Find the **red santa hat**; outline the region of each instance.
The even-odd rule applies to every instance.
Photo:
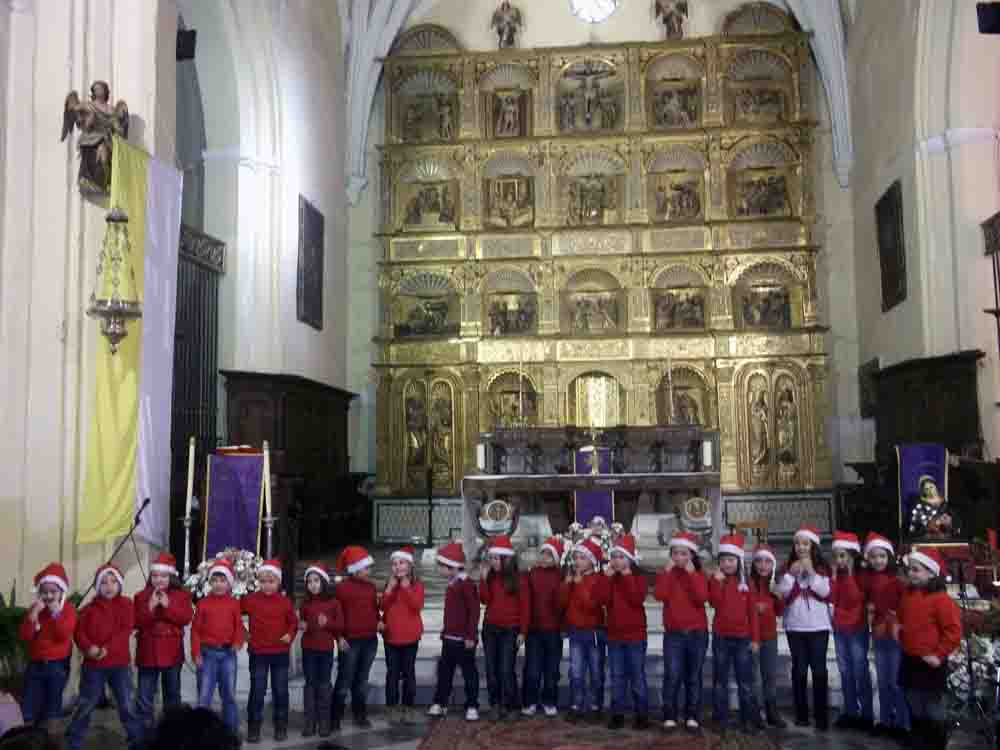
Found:
[[[314,574],[320,577],[325,583],[330,584],[330,575],[328,570],[324,564],[320,562],[314,562],[307,566],[303,578],[305,582],[310,574]]]
[[[574,546],[574,552],[579,552],[589,559],[594,567],[598,567],[603,561],[604,556],[603,551],[599,544],[588,538]]]
[[[738,587],[739,591],[748,591],[749,589],[746,583],[745,566],[743,563],[745,554],[743,537],[739,535],[727,535],[721,537],[717,554],[721,556],[722,554],[736,556],[740,563],[740,583]]]
[[[856,534],[849,532],[835,531],[834,533],[832,546],[834,550],[843,549],[860,553],[861,547],[859,540]]]
[[[176,565],[176,560],[174,556],[167,552],[163,552],[159,554],[150,567],[151,572],[163,573],[176,576],[178,572]]]
[[[699,553],[699,546],[697,536],[689,532],[675,532],[669,543],[669,547],[683,547],[688,549],[694,554]]]
[[[209,571],[209,577],[217,574],[224,576],[231,587],[235,581],[235,573],[231,562],[224,558],[219,558],[214,561]]]
[[[639,556],[636,551],[636,542],[634,536],[630,534],[625,534],[617,540],[610,550],[612,554],[617,552],[622,554],[631,562],[636,564],[639,560]]]
[[[891,557],[894,553],[894,548],[891,542],[886,537],[871,531],[867,536],[865,541],[864,552],[866,556],[874,549],[884,549]]]
[[[453,542],[442,547],[437,551],[436,560],[439,564],[454,568],[464,568],[466,563],[466,559],[462,545],[456,542]]]
[[[404,560],[412,565],[415,560],[415,550],[413,546],[407,545],[392,552],[390,556],[390,561],[400,560]]]
[[[940,576],[944,565],[944,561],[938,550],[932,547],[925,547],[927,548],[913,549],[909,554],[909,560],[916,562],[922,565],[932,572],[936,576]]]
[[[503,557],[512,557],[515,553],[511,541],[507,535],[499,535],[491,540],[490,545],[487,551],[488,555],[495,555]]]
[[[365,548],[360,546],[353,545],[345,548],[338,557],[337,568],[349,575],[354,575],[371,566],[374,565],[374,560]]]
[[[807,525],[802,527],[797,531],[795,533],[794,538],[804,538],[817,545],[820,545],[820,532],[815,526]]]
[[[554,557],[557,563],[561,561],[564,553],[564,545],[562,540],[558,537],[553,536],[546,540],[540,547],[540,551],[548,550]]]
[[[37,573],[34,579],[35,586],[39,587],[44,584],[52,584],[56,586],[65,594],[68,590],[68,577],[64,567],[59,562],[52,562]]]
[[[265,573],[270,573],[279,579],[279,582],[282,578],[282,570],[281,561],[277,559],[265,560],[258,568],[257,573],[258,576]]]
[[[767,559],[771,561],[772,565],[770,580],[771,585],[773,585],[775,580],[777,563],[776,557],[772,548],[765,544],[758,544],[753,551],[753,559]]]
[[[113,564],[108,563],[99,567],[95,575],[95,586],[99,586],[104,576],[109,573],[118,581],[120,587],[124,587],[124,577],[120,569]]]

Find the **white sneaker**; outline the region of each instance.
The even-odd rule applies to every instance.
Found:
[[[678,725],[676,721],[668,719],[663,722],[664,729],[671,730],[676,729]]]
[[[526,717],[531,717],[535,716],[537,710],[535,705],[525,706],[521,711],[521,714]]]
[[[558,711],[556,706],[543,706],[543,710],[546,717],[554,717],[558,715]]]
[[[694,719],[688,719],[686,723],[686,728],[692,730],[696,730],[700,728],[699,722]]]
[[[466,721],[474,722],[479,720],[479,711],[475,708],[469,708],[466,710],[465,717]]]
[[[443,717],[446,713],[446,709],[440,705],[435,703],[430,706],[427,711],[427,715],[431,717]]]

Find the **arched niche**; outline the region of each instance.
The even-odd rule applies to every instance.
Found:
[[[463,48],[458,39],[447,29],[437,24],[419,24],[400,34],[394,43],[390,51],[390,55],[431,55],[445,53],[461,52]]]
[[[802,326],[806,291],[803,282],[787,264],[773,259],[764,258],[746,267],[735,280],[732,286],[732,304],[736,330],[781,331]]]
[[[520,229],[532,227],[535,221],[536,187],[542,183],[536,179],[536,167],[526,154],[518,152],[499,152],[488,159],[483,166],[483,193],[484,199],[483,226],[492,229]]]
[[[397,439],[397,448],[389,453],[396,457],[395,485],[402,491],[426,493],[429,474],[434,490],[449,493],[454,491],[461,466],[461,453],[458,449],[461,430],[459,388],[454,378],[441,374],[429,372],[401,378],[397,387],[399,394],[396,401],[402,428]]]
[[[460,82],[444,71],[429,67],[400,71],[392,84],[394,105],[391,120],[396,138],[406,144],[452,142],[458,140],[459,118],[459,94]]]
[[[525,137],[533,135],[533,93],[537,84],[536,75],[528,66],[512,63],[505,63],[490,68],[480,77],[478,88],[481,99],[481,107],[485,133],[487,139],[501,139]]]
[[[678,52],[665,54],[653,59],[647,66],[645,76],[645,101],[648,127],[653,130],[682,130],[700,127],[702,119],[702,93],[704,85],[704,67],[700,61],[688,54]]]
[[[589,149],[574,153],[567,161],[557,180],[561,212],[570,226],[590,226],[623,223],[625,217],[625,186],[627,167],[625,160],[610,151],[599,149]]]
[[[648,211],[651,222],[661,224],[681,224],[700,223],[704,221],[706,196],[705,187],[708,165],[704,155],[690,147],[682,145],[671,145],[656,151],[648,162],[646,183]]]
[[[563,134],[586,134],[618,131],[624,126],[625,88],[625,74],[611,61],[595,58],[590,58],[568,64],[562,69],[556,82],[557,130]]]
[[[797,25],[794,18],[769,2],[750,2],[735,9],[723,18],[720,31],[724,36],[765,35],[779,34],[797,30]]]
[[[396,225],[401,227],[403,231],[451,231],[457,229],[459,218],[459,174],[450,164],[442,160],[427,158],[407,163],[401,170],[397,186],[398,195],[395,204],[397,208]]]
[[[566,423],[577,427],[604,428],[619,426],[626,423],[626,390],[616,377],[606,372],[594,370],[579,374],[569,382],[566,401],[567,405]]]
[[[500,369],[494,373],[486,385],[485,401],[488,424],[491,428],[508,427],[523,425],[537,425],[542,414],[540,390],[536,386],[533,380],[522,367]]]
[[[802,186],[802,168],[800,156],[796,150],[780,139],[768,137],[752,138],[744,139],[731,150],[727,173],[727,185],[729,216],[734,219],[787,218],[800,215],[801,210]]]
[[[651,306],[653,313],[653,330],[662,333],[705,330],[710,319],[710,284],[703,271],[692,265],[679,263],[664,268],[655,276],[650,288]]]
[[[717,408],[714,387],[700,370],[691,364],[668,365],[655,391],[657,423],[661,425],[698,425],[710,427],[717,425]]]
[[[752,126],[781,123],[790,120],[794,110],[795,78],[793,65],[788,58],[773,50],[757,48],[748,48],[736,52],[729,58],[726,70],[726,121],[737,125]]]
[[[625,332],[627,317],[627,292],[616,277],[607,271],[593,268],[581,270],[570,277],[560,293],[560,329],[565,334],[573,336],[610,335]]]
[[[511,267],[494,270],[485,278],[482,289],[482,315],[484,335],[491,336],[523,335],[537,333],[539,312],[538,297],[534,284],[529,276],[521,270]]]
[[[392,305],[393,335],[400,338],[457,336],[460,329],[460,311],[459,297],[447,276],[443,272],[419,271],[407,276],[401,281]]]

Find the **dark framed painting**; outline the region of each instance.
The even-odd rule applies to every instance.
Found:
[[[323,214],[300,194],[299,199],[299,237],[297,283],[297,319],[319,330],[323,329],[324,222]]]
[[[906,264],[903,221],[902,190],[900,181],[896,180],[877,201],[875,211],[882,294],[882,311],[887,312],[907,298]]]
[[[878,401],[877,378],[880,368],[880,361],[877,357],[861,365],[858,369],[859,387],[859,398],[860,416],[865,419],[872,419],[877,417]]]

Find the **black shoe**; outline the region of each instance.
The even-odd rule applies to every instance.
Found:
[[[874,724],[873,720],[869,719],[859,718],[856,723],[856,727],[859,731],[872,732],[874,728]]]
[[[797,717],[794,722],[795,726],[800,727],[807,727],[811,726],[811,722],[809,721],[808,717]]]
[[[849,730],[858,728],[858,720],[855,718],[847,714],[841,714],[833,724],[833,728],[840,730]]]
[[[758,732],[757,728],[753,722],[742,722],[740,729],[741,733],[748,736],[755,736]]]
[[[582,713],[578,710],[571,710],[567,713],[567,721],[572,724],[576,724],[581,722],[584,718]]]
[[[330,726],[330,732],[340,732],[342,727],[341,726],[341,719],[337,718],[332,720]],[[323,736],[321,731],[319,736]]]
[[[818,731],[825,732],[829,730],[830,726],[828,720],[817,720],[815,726]]]
[[[311,719],[306,719],[301,736],[304,738],[312,737],[316,735],[317,727],[317,720],[309,718]]]
[[[613,714],[610,719],[608,725],[608,729],[613,730],[619,730],[624,728],[625,724],[625,719],[624,715],[618,714]]]
[[[368,729],[372,728],[372,724],[370,720],[365,715],[361,715],[354,718],[353,722],[356,727],[364,729]]]
[[[648,718],[646,714],[636,714],[633,726],[634,729],[638,731],[642,731],[646,730],[649,726]]]
[[[599,709],[595,709],[587,713],[586,720],[591,723],[598,724],[603,721],[603,712]]]
[[[776,707],[772,704],[767,706],[765,711],[767,724],[774,728],[781,729],[787,728],[787,723],[782,718],[778,712]]]
[[[246,739],[248,743],[255,744],[261,742],[261,723],[255,722],[248,724],[247,738]]]
[[[277,742],[284,742],[287,738],[287,725],[280,724],[275,726],[274,739]]]

